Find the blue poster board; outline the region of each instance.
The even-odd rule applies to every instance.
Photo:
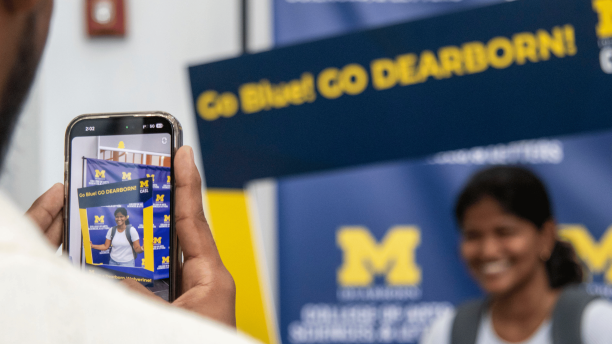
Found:
[[[280,179],[278,183],[280,291],[280,325],[282,340],[286,343],[416,343],[423,329],[440,313],[480,294],[479,289],[468,275],[458,253],[458,228],[453,216],[454,202],[460,190],[471,174],[480,169],[495,164],[520,164],[535,171],[548,186],[561,237],[571,242],[592,275],[588,291],[612,298],[612,131],[593,134],[549,139],[522,141],[441,153],[426,159],[398,162]]]

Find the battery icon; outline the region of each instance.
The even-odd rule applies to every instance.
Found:
[[[157,123],[156,126],[158,128],[163,128],[163,124],[161,123]]]

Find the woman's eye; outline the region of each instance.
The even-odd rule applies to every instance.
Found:
[[[463,240],[465,241],[469,241],[478,239],[480,236],[480,234],[475,232],[464,232],[463,235]]]
[[[515,234],[516,232],[517,231],[512,228],[511,228],[504,227],[500,228],[496,231],[499,236],[511,236]]]

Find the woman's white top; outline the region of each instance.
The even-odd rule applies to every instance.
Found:
[[[123,232],[119,232],[117,229],[115,235],[111,244],[112,246],[111,254],[110,256],[114,261],[123,263],[128,262],[134,259],[133,252],[124,230]],[[134,227],[129,225],[132,242],[135,242],[139,240],[139,236],[137,231]],[[107,231],[106,239],[111,240],[112,228]]]
[[[590,302],[584,311],[582,318],[582,338],[583,344],[612,344],[612,303],[603,299]],[[452,326],[455,316],[455,310],[445,313],[435,320],[430,328],[423,333],[420,344],[451,344],[451,336]],[[482,318],[479,326],[476,344],[510,344],[499,337],[495,332],[489,311]],[[543,322],[532,336],[521,342],[512,344],[552,344],[552,324],[550,320]]]

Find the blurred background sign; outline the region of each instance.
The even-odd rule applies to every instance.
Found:
[[[532,164],[550,185],[562,229],[561,234],[576,245],[578,253],[595,277],[590,291],[610,295],[608,263],[612,255],[607,230],[612,221],[604,204],[610,204],[604,185],[612,185],[605,172],[610,166],[611,134],[578,138],[533,140],[612,127],[609,111],[612,80],[610,73],[610,0],[507,1],[470,1],[451,3],[352,3],[275,1],[275,38],[278,49],[188,68],[206,178],[213,228],[224,260],[240,285],[245,286],[255,298],[261,289],[261,302],[242,308],[254,299],[238,295],[238,321],[241,329],[273,328],[267,279],[251,272],[267,270],[261,263],[264,250],[258,243],[257,210],[243,189],[247,182],[261,178],[278,178],[274,217],[278,224],[278,257],[267,261],[278,265],[280,336],[285,343],[335,343],[416,342],[424,329],[438,314],[479,293],[461,266],[456,250],[457,234],[451,213],[455,195],[470,173],[486,164]],[[304,174],[383,162],[387,164],[315,175]],[[422,157],[447,150],[427,160],[391,163],[400,159]],[[424,17],[428,19],[377,28],[384,23]],[[256,336],[265,341],[276,340],[270,331]],[[253,309],[262,310],[266,324],[259,323]],[[335,37],[289,46],[293,43],[331,36]],[[448,14],[431,18],[435,12]],[[470,150],[447,151],[477,146]]]
[[[429,154],[450,149],[597,129],[612,126],[612,117],[608,116],[611,75],[606,73],[598,44],[598,15],[589,2],[543,0],[509,2],[429,19],[360,32],[189,68],[192,93],[208,187],[240,188],[252,179],[331,169]]]

